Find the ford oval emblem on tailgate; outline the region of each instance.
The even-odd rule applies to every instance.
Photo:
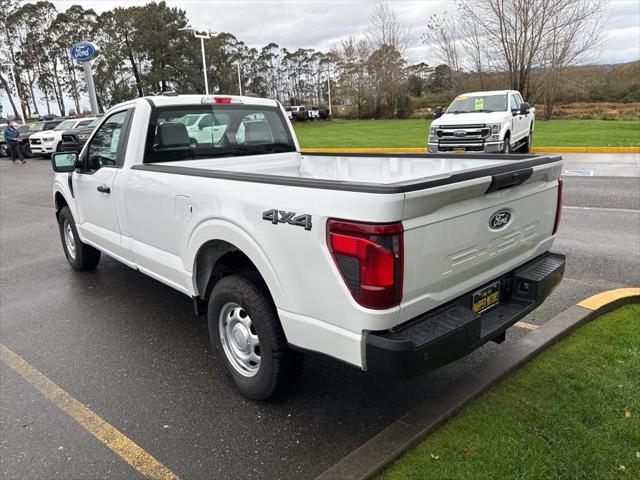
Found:
[[[501,229],[503,227],[508,224],[511,218],[511,212],[504,210],[502,210],[497,212],[492,215],[489,221],[489,225],[490,229],[495,230]]]

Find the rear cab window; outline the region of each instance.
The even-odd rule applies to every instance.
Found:
[[[282,113],[277,107],[242,105],[208,105],[199,105],[158,107],[152,112],[148,129],[143,163],[153,163],[208,158],[288,152],[296,151],[295,144]]]

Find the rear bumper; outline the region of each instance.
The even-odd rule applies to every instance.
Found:
[[[499,280],[501,301],[498,305],[481,313],[474,313],[471,308],[473,292],[469,292],[442,307],[411,320],[392,330],[364,332],[366,370],[396,377],[408,377],[433,370],[468,354],[490,340],[500,339],[507,329],[542,303],[562,279],[565,267],[565,255],[549,252],[528,263],[488,283],[487,286]]]

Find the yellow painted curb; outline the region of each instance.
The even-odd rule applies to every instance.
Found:
[[[426,148],[409,147],[403,148],[367,147],[361,148],[301,148],[302,153],[338,153],[342,152],[349,153],[427,153]],[[531,152],[538,153],[640,153],[640,147],[533,147]]]
[[[595,311],[612,302],[629,297],[640,296],[640,288],[620,288],[599,293],[583,300],[579,303],[577,305],[584,308]]]

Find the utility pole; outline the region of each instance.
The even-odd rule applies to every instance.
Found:
[[[179,31],[189,31],[193,32],[195,38],[199,38],[201,43],[201,50],[203,71],[205,91],[205,94],[208,95],[209,91],[207,73],[206,58],[205,53],[204,40],[209,39],[212,33],[208,31],[202,33],[198,33],[194,28],[189,27],[179,28]]]
[[[332,114],[331,95],[330,79],[328,75],[327,82],[328,94],[329,112],[329,116],[333,115]]]

